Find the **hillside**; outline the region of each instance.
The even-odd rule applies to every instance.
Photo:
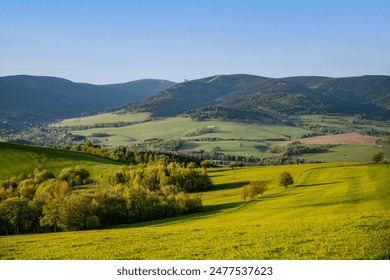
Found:
[[[93,178],[111,168],[115,168],[120,165],[116,162],[88,154],[79,152],[74,152],[62,150],[40,147],[20,145],[0,142],[0,180],[8,179],[21,173],[29,174],[33,172],[35,168],[41,169],[47,169],[58,175],[63,168],[79,166],[90,169]]]
[[[286,80],[295,82],[306,86],[318,93],[323,95],[340,99],[357,105],[361,104],[371,106],[373,105],[390,110],[390,77],[386,76],[374,76],[370,76],[339,78],[311,77],[298,77],[286,78]]]
[[[48,123],[59,119],[77,117],[81,115],[94,113],[135,101],[152,95],[173,85],[173,82],[162,80],[140,80],[122,84],[102,85],[95,85],[83,83],[76,83],[65,79],[53,77],[43,77],[22,75],[14,76],[0,77],[0,133],[5,134],[13,132],[35,125],[43,123]]]
[[[389,259],[390,234],[389,213],[390,192],[388,186],[390,182],[389,166],[384,164],[334,164],[303,165],[234,169],[213,169],[208,172],[216,185],[213,190],[201,193],[205,209],[201,212],[176,218],[131,225],[124,225],[114,229],[80,232],[10,236],[0,238],[1,259],[171,259],[326,259]],[[268,182],[268,189],[263,196],[246,203],[241,201],[241,187],[252,180],[264,180]],[[290,172],[296,182],[294,187],[285,190],[278,185],[278,176],[284,171]]]
[[[344,78],[309,77],[297,77],[277,79],[261,77],[250,75],[218,75],[212,77],[180,83],[152,97],[131,104],[125,111],[139,111],[150,112],[157,117],[173,116],[178,114],[187,113],[195,119],[219,119],[252,120],[273,119],[276,123],[283,117],[294,115],[311,114],[332,114],[365,115],[370,118],[386,119],[390,118],[390,76],[368,76]]]

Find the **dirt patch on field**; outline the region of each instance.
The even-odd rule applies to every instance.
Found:
[[[319,136],[306,138],[302,138],[297,140],[303,144],[320,144],[324,145],[328,144],[333,145],[365,145],[374,146],[379,138],[370,136],[363,135],[356,133],[344,133],[346,134],[329,135]],[[279,146],[285,146],[293,141],[282,141],[275,144]]]

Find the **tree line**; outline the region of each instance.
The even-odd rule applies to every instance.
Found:
[[[241,162],[248,166],[267,166],[284,165],[299,164],[316,163],[320,163],[320,161],[310,160],[306,158],[302,158],[290,156],[283,153],[282,154],[269,157],[253,156],[254,155],[247,156],[237,155],[233,155],[221,153],[217,151],[212,152],[200,151],[187,151],[182,153],[189,156],[189,157],[196,158],[202,161],[206,160],[210,160],[216,165],[221,165],[225,166],[230,164],[232,162]]]
[[[172,162],[177,162],[186,165],[191,162],[195,162],[200,165],[201,160],[197,158],[193,157],[189,155],[172,152],[153,151],[147,150],[134,150],[127,147],[122,146],[114,149],[103,148],[101,145],[95,144],[91,141],[87,141],[83,144],[78,144],[71,146],[66,145],[62,147],[62,149],[74,151],[78,151],[88,153],[97,156],[110,159],[128,165],[136,165],[142,163],[149,163],[157,161],[161,161],[165,164]]]
[[[21,174],[8,180],[0,181],[0,234],[14,234],[82,230],[96,229],[121,224],[133,223],[165,218],[199,211],[202,207],[202,202],[199,196],[189,193],[208,189],[213,185],[206,172],[184,167],[178,163],[173,162],[166,165],[160,162],[156,161],[145,164],[140,164],[132,166],[124,166],[122,170],[118,172],[111,171],[102,175],[97,182],[92,183],[88,170],[80,167],[64,168],[57,177],[50,171],[36,169],[32,175]]]
[[[281,154],[285,156],[289,156],[302,154],[313,153],[325,152],[329,150],[329,148],[333,146],[331,145],[305,145],[298,141],[295,141],[285,146],[274,146],[269,148],[270,153],[279,154]]]

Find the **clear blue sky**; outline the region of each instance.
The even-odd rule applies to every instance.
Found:
[[[161,78],[179,82],[185,79],[193,79],[219,74],[245,73],[271,77],[280,77],[302,75],[319,75],[336,77],[369,74],[390,75],[390,1],[384,0],[295,1],[271,0],[225,0],[141,0],[137,1],[101,0],[88,1],[0,0],[0,76],[20,74],[58,76],[77,81],[99,84],[122,82],[145,78]]]

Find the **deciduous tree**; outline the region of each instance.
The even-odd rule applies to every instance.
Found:
[[[286,188],[291,185],[294,184],[294,180],[292,176],[289,172],[285,171],[280,175],[279,182],[279,186],[284,186]]]
[[[211,162],[207,160],[205,160],[201,162],[201,166],[206,172],[207,168],[208,168],[212,166]]]
[[[376,163],[383,162],[384,158],[384,154],[383,152],[379,152],[375,154],[374,153],[372,160]]]

